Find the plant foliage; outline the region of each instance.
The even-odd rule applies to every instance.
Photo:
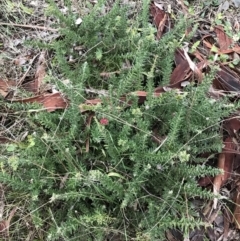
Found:
[[[74,24],[79,15],[71,11],[71,4],[67,2],[69,8],[67,14],[62,13],[52,1],[47,13],[56,16],[62,36],[46,47],[54,56],[50,66],[49,79],[68,97],[70,105],[66,110],[52,113],[42,112],[28,112],[25,125],[29,128],[29,134],[24,141],[6,146],[5,154],[2,158],[2,171],[0,175],[0,182],[7,184],[12,191],[29,200],[26,212],[31,214],[30,217],[42,240],[106,240],[119,234],[123,240],[164,240],[165,231],[170,228],[178,228],[185,232],[194,227],[204,225],[194,208],[189,205],[188,198],[212,198],[211,193],[200,188],[197,183],[197,178],[207,175],[215,175],[218,171],[205,165],[203,153],[218,153],[221,149],[221,137],[219,131],[219,124],[224,116],[228,116],[236,107],[229,105],[227,99],[213,102],[206,94],[213,77],[211,73],[206,75],[202,85],[191,84],[180,92],[173,89],[155,98],[152,94],[155,87],[168,82],[174,65],[173,61],[175,49],[181,47],[181,40],[187,25],[184,18],[177,23],[173,30],[163,36],[160,41],[155,40],[156,29],[149,23],[148,14],[149,3],[143,0],[142,13],[129,17],[129,10],[118,1],[108,10],[106,1],[98,1],[87,15],[81,17],[83,22],[79,25]],[[95,106],[88,106],[89,110],[81,114],[79,105],[87,99],[100,97],[85,91],[86,89],[105,90],[108,96],[100,96],[103,103]],[[120,97],[138,90],[148,91],[147,101],[139,105],[137,96],[133,94],[126,97],[131,106],[119,101]],[[107,119],[107,125],[102,124],[101,119]],[[9,197],[20,201],[20,197]]]

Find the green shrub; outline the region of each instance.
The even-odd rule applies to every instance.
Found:
[[[219,173],[215,169],[206,166],[201,153],[218,153],[221,149],[221,137],[219,131],[219,124],[224,116],[228,116],[236,107],[229,105],[227,99],[212,101],[206,94],[214,74],[208,74],[201,85],[192,84],[183,89],[181,93],[173,89],[155,98],[151,94],[156,86],[169,82],[169,77],[173,67],[174,52],[181,44],[181,39],[187,26],[183,18],[172,31],[164,35],[160,41],[155,40],[156,29],[149,22],[149,1],[143,1],[142,12],[129,19],[127,7],[120,7],[117,1],[110,10],[104,12],[102,1],[90,9],[90,14],[82,16],[83,21],[80,25],[76,25],[77,14],[70,11],[64,16],[52,2],[48,13],[57,16],[62,36],[46,47],[54,56],[50,66],[48,79],[68,97],[70,105],[66,110],[50,113],[38,111],[26,115],[26,126],[29,130],[28,138],[21,143],[8,145],[2,163],[3,171],[0,176],[0,182],[6,183],[12,191],[13,195],[7,198],[21,203],[21,196],[30,201],[26,208],[41,240],[105,240],[114,235],[120,235],[123,240],[164,240],[166,229],[177,227],[186,233],[190,229],[204,224],[197,215],[197,211],[189,205],[188,198],[212,198],[212,194],[197,186],[197,177]],[[90,110],[82,114],[79,107],[86,99],[99,98],[96,94],[89,94],[85,90],[90,88],[107,91],[108,97],[101,97],[102,104],[86,107]],[[126,96],[127,101],[131,101],[131,106],[119,101],[120,96],[143,89],[149,93],[145,102],[140,105],[135,94]],[[107,125],[101,125],[101,119],[107,119]],[[93,113],[90,125],[86,124]],[[86,144],[89,140],[89,151],[86,150]],[[20,106],[16,108],[31,108]]]

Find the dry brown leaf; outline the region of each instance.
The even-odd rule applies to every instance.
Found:
[[[57,93],[48,94],[44,94],[29,98],[23,99],[15,99],[10,101],[14,102],[27,103],[32,103],[36,102],[41,104],[45,107],[48,112],[51,112],[57,109],[63,109],[67,108],[68,104],[68,101],[64,98],[60,92],[55,92]]]
[[[203,39],[202,41],[205,47],[206,47],[211,50],[213,49],[213,45],[214,46],[214,50],[217,54],[221,55],[222,54],[230,54],[235,52],[240,54],[240,46],[237,44],[236,44],[231,48],[221,49],[220,47],[220,49],[207,41]]]
[[[196,49],[193,53],[193,54],[197,59],[201,61],[205,60],[204,56],[197,50]]]
[[[228,132],[228,135],[232,136],[230,137],[235,137],[235,133],[239,133],[238,132],[240,129],[240,121],[236,116],[235,118],[233,117],[231,118],[230,118],[224,121],[224,126],[223,124],[224,129]]]
[[[182,87],[181,83],[184,81],[189,79],[193,74],[194,73],[199,83],[201,83],[203,78],[202,69],[203,69],[208,65],[208,61],[205,59],[199,56],[199,58],[202,61],[196,64],[191,60],[187,52],[183,49],[178,49],[175,53],[175,62],[176,66],[171,75],[170,82],[170,86],[174,88],[180,88]]]
[[[181,82],[185,80],[187,75],[188,73],[189,75],[190,69],[190,68],[187,60],[182,61],[180,64],[179,63],[173,71],[171,75],[170,81],[170,85],[177,84],[178,84],[177,87],[180,88],[181,88]]]
[[[211,177],[207,176],[205,177],[203,177],[198,180],[198,185],[202,187],[205,187],[211,184],[213,184],[214,178],[215,177]]]
[[[213,44],[212,44],[209,42],[205,40],[203,40],[203,45],[209,49],[209,50],[213,50],[214,48],[214,52],[215,52],[220,55],[221,54],[225,54],[233,52],[233,50],[228,51],[230,50],[221,50]]]
[[[144,103],[144,101],[145,101],[147,96],[147,92],[143,91],[136,91],[129,94],[132,95],[136,95],[138,98],[138,103]],[[131,104],[130,102],[129,104]]]
[[[183,50],[178,48],[175,52],[174,58],[175,64],[176,66],[180,64],[181,63],[187,59],[185,58]]]
[[[208,48],[208,49],[212,49],[213,45],[207,41],[203,39],[202,41],[204,46]],[[215,49],[218,50],[217,46]]]
[[[0,143],[2,144],[5,143],[9,143],[14,141],[9,138],[2,136],[0,136]]]
[[[155,4],[151,4],[150,8],[150,12],[153,17],[153,21],[156,26],[157,30],[157,39],[158,41],[161,37],[163,33],[166,22],[168,18],[168,14],[163,11],[162,9],[158,8]]]
[[[58,93],[48,94],[44,94],[43,96],[43,100],[41,101],[43,105],[47,110],[49,112],[51,112],[57,109],[63,109],[67,108],[68,104],[66,100],[66,98],[65,100],[60,92],[56,92]]]
[[[218,43],[220,47],[220,51],[225,50],[229,49],[229,48],[233,42],[233,41],[224,31],[222,26],[215,26],[215,29],[214,30],[216,34],[218,39]]]
[[[203,75],[199,68],[197,66],[191,59],[188,54],[188,47],[184,48],[183,47],[184,54],[187,61],[191,70],[192,70],[196,77],[198,81],[198,83],[201,83],[203,79]]]
[[[37,89],[35,81],[34,79],[32,80],[22,84],[21,87],[22,89],[26,91],[33,92],[35,94],[37,94],[38,90],[38,87]]]
[[[162,36],[165,25],[167,18],[167,14],[165,13],[163,18],[159,24],[157,28],[157,40],[159,40]]]
[[[7,80],[9,81],[5,81],[2,79],[0,79],[0,95],[4,97],[5,98],[8,94],[11,89],[12,88],[16,86],[16,83],[13,81]]]
[[[8,219],[6,220],[2,220],[0,223],[0,236],[5,237],[9,237],[9,229],[11,220],[13,217],[17,209],[17,207],[14,207],[10,213]]]
[[[240,46],[236,44],[233,48],[233,51],[239,54],[240,54]]]
[[[218,175],[214,178],[213,187],[213,192],[215,195],[219,194],[220,189],[222,185],[226,183],[232,172],[233,167],[234,155],[236,147],[231,137],[228,137],[224,142],[224,147],[222,151],[223,152],[219,154],[218,163],[218,167],[221,171],[222,169],[222,173]],[[214,198],[213,208],[216,209],[218,200],[217,198]]]
[[[221,66],[221,69],[217,72],[216,77],[213,82],[213,86],[218,89],[219,89],[232,92],[236,92],[240,91],[240,83],[238,75],[232,70],[229,67],[225,66]]]

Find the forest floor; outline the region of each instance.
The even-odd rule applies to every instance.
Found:
[[[41,103],[49,111],[53,111],[57,108],[62,109],[66,108],[66,103],[60,99],[54,86],[49,86],[47,79],[44,79],[50,62],[54,59],[49,57],[45,51],[28,43],[35,41],[49,43],[58,38],[60,34],[56,26],[56,18],[46,15],[49,6],[46,0],[3,0],[0,4],[0,104],[5,107],[1,108],[0,119],[0,144],[23,140],[28,135],[28,131],[21,124],[21,113],[17,122],[8,125],[7,119],[12,115],[3,103],[10,102],[30,103],[35,102]],[[223,67],[219,73],[219,80],[216,84],[218,91],[212,90],[211,94],[215,99],[227,92],[240,91],[240,69],[239,65],[240,59],[240,0],[213,0],[209,1],[197,0],[193,1],[173,0],[155,0],[154,5],[149,14],[157,28],[157,34],[159,38],[166,30],[167,24],[185,14],[197,24],[197,33],[202,36],[201,43],[197,39],[195,43],[196,52],[190,56],[199,60],[198,68],[202,71],[206,56],[211,52],[212,59],[221,61]],[[207,206],[205,212],[209,214],[208,221],[216,227],[208,232],[209,240],[240,240],[239,224],[240,220],[239,210],[240,202],[239,181],[237,177],[239,172],[238,156],[232,153],[225,159],[230,158],[231,168],[225,167],[225,172],[233,173],[237,175],[228,175],[219,182],[217,192],[227,192],[223,195],[230,195],[236,206],[232,215],[226,210],[220,213],[220,207],[212,212],[212,206]],[[240,121],[229,121],[225,127],[237,143],[233,151],[239,148],[237,133],[240,129]],[[88,13],[88,8],[85,1],[72,0],[73,9],[83,15]],[[9,214],[10,208],[5,208],[11,205],[0,200],[0,216],[10,220],[16,210]],[[139,1],[123,0],[124,3],[130,5],[132,9],[138,10]],[[170,83],[180,87],[187,83],[188,79],[182,76],[177,83]],[[181,240],[177,233],[169,233],[168,241]],[[191,240],[202,240],[197,238],[204,230],[194,230]],[[198,181],[203,188],[213,181],[206,178]],[[63,0],[55,1],[61,11],[66,11]],[[180,68],[174,73],[181,72],[186,70]],[[218,167],[222,163],[219,159]],[[94,4],[94,0],[89,2]],[[199,76],[199,81],[203,77]],[[233,46],[230,50],[229,45]]]

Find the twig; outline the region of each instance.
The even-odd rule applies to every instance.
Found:
[[[99,90],[91,88],[87,88],[86,90],[85,88],[85,91],[88,95],[90,93],[97,94],[103,96],[108,96],[108,94],[109,96],[108,91],[104,90]]]
[[[28,25],[20,24],[10,23],[0,22],[0,25],[7,26],[12,26],[16,27],[29,28],[42,30],[46,31],[50,31],[55,32],[59,30],[60,29],[55,29],[48,27],[41,26],[35,25]]]

